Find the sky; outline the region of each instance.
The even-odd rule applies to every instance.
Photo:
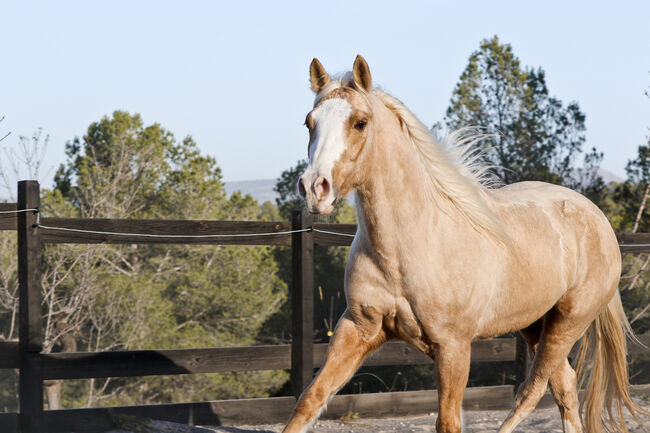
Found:
[[[3,1],[0,6],[0,71],[0,136],[11,133],[0,145],[7,149],[17,146],[19,136],[30,136],[40,127],[50,138],[39,181],[50,188],[53,171],[65,160],[64,143],[84,135],[89,124],[118,109],[141,114],[145,124],[159,123],[180,139],[191,134],[204,152],[216,158],[226,181],[275,178],[307,154],[307,132],[302,123],[314,100],[308,82],[308,67],[313,57],[318,57],[330,73],[350,70],[356,55],[361,53],[369,64],[374,83],[400,99],[428,126],[443,118],[454,87],[469,58],[483,39],[498,35],[501,41],[510,44],[523,65],[544,68],[550,93],[565,103],[576,100],[587,117],[586,148],[592,146],[605,153],[602,167],[624,178],[626,163],[646,141],[650,124],[650,99],[643,94],[650,86],[650,1],[556,1],[534,2],[510,1],[370,1],[290,2],[144,1]],[[0,163],[6,162],[6,154],[0,151]]]

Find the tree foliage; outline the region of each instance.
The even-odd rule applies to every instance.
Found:
[[[43,250],[44,352],[80,350],[100,351],[122,349],[189,348],[256,344],[262,327],[268,318],[278,311],[286,298],[286,284],[280,279],[271,248],[259,247],[163,245],[69,245],[48,245]],[[56,172],[54,189],[43,191],[42,210],[45,215],[62,217],[257,220],[262,210],[251,197],[235,194],[227,198],[216,159],[201,154],[191,136],[179,141],[159,124],[145,126],[139,115],[118,111],[91,124],[85,136],[66,144],[67,161]],[[48,403],[50,407],[157,402],[267,395],[286,382],[286,372],[265,372],[83,381],[68,381],[48,383]],[[15,298],[12,284],[16,270],[5,268],[11,275],[2,294]]]
[[[560,100],[549,95],[544,72],[541,68],[523,68],[509,44],[502,44],[496,36],[481,41],[480,48],[471,54],[469,61],[453,91],[451,101],[446,113],[445,122],[450,129],[466,127],[478,127],[480,131],[491,135],[485,141],[487,158],[494,166],[506,184],[527,180],[537,180],[566,185],[581,190],[602,188],[602,181],[596,171],[603,156],[594,149],[586,155],[583,168],[576,168],[574,163],[577,155],[581,153],[585,138],[585,116],[575,101],[565,106]]]

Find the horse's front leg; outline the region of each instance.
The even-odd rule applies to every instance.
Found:
[[[439,406],[439,411],[436,427],[437,433],[459,433],[463,430],[461,416],[463,395],[467,383],[470,366],[471,342],[458,342],[454,341],[439,345],[436,352],[435,359],[437,374],[437,382]]]
[[[324,365],[308,388],[302,394],[283,433],[302,433],[307,431],[318,417],[331,397],[345,384],[359,367],[367,356],[379,347],[387,340],[383,330],[370,339],[365,339],[359,327],[351,319],[347,310],[338,323],[328,349]]]

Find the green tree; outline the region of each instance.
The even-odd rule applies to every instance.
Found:
[[[270,247],[252,247],[185,245],[52,245],[44,248],[43,295],[45,301],[45,351],[96,350],[209,347],[258,344],[264,322],[281,308],[286,297],[286,285],[280,278]],[[116,110],[112,115],[90,125],[86,136],[66,144],[67,161],[56,173],[54,190],[43,190],[42,211],[47,216],[104,218],[227,219],[240,220],[257,219],[262,211],[252,197],[236,194],[227,198],[216,159],[201,154],[190,136],[178,142],[171,133],[157,124],[145,126],[139,116]],[[49,383],[47,398],[49,408],[154,402],[166,402],[269,395],[287,380],[286,372],[264,372],[74,381]]]
[[[558,99],[550,96],[545,79],[545,72],[540,68],[522,68],[510,45],[500,43],[498,36],[481,41],[480,48],[471,54],[469,61],[454,90],[446,113],[445,122],[448,128],[477,127],[483,132],[490,134],[483,142],[486,146],[486,157],[506,184],[527,180],[538,180],[561,184],[593,193],[604,187],[596,171],[603,156],[594,149],[585,156],[585,165],[579,170],[574,165],[576,156],[581,153],[585,138],[585,116],[575,101],[566,106]]]

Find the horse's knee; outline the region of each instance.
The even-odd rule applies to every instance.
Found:
[[[517,407],[531,401],[537,403],[544,395],[548,381],[538,377],[528,377],[519,387],[516,394],[515,403],[515,407]]]
[[[462,424],[460,416],[443,416],[445,417],[439,415],[436,424],[436,429],[437,433],[462,433]]]

